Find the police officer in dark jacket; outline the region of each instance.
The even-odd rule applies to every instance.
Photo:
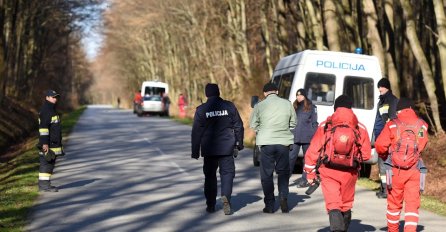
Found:
[[[210,213],[215,212],[215,208],[217,192],[217,178],[216,173],[218,167],[219,169],[221,184],[221,198],[223,205],[223,210],[225,215],[230,215],[232,212],[230,203],[233,185],[233,180],[235,176],[235,169],[234,160],[238,151],[243,149],[243,144],[244,130],[243,123],[235,106],[232,102],[224,100],[220,97],[219,89],[217,84],[208,83],[205,88],[205,94],[208,99],[207,102],[197,107],[192,128],[192,158],[198,159],[201,150],[201,155],[204,159],[203,171],[205,176],[204,191],[207,206],[206,211]]]
[[[40,149],[39,154],[40,165],[39,170],[39,182],[38,180],[39,191],[50,192],[58,192],[58,187],[52,186],[50,181],[54,168],[57,156],[64,155],[62,144],[61,123],[59,115],[55,112],[55,106],[60,95],[55,90],[48,90],[46,94],[46,99],[39,113],[39,139],[38,148]]]
[[[376,140],[387,122],[388,121],[396,117],[396,107],[398,102],[398,98],[393,95],[390,84],[389,80],[386,78],[382,78],[377,85],[380,93],[376,118],[373,131],[375,140]],[[384,161],[380,158],[378,158],[378,164],[380,175],[380,182],[381,180],[380,190],[376,194],[378,198],[387,198],[387,192],[386,173],[384,165]]]

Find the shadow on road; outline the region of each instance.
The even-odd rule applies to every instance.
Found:
[[[252,204],[262,199],[262,198],[257,195],[256,195],[249,193],[239,193],[235,195],[233,195],[231,200],[232,204],[232,208],[235,213],[248,205]]]
[[[360,224],[361,220],[356,219],[352,219],[349,227],[349,231],[362,232],[370,232],[378,230],[373,226],[365,224]],[[330,228],[329,226],[316,231],[319,232],[330,232]],[[328,222],[328,215],[327,217],[327,224]]]
[[[98,178],[94,178],[96,179],[82,180],[73,182],[68,184],[65,184],[57,187],[60,189],[67,189],[71,188],[80,187],[90,184],[98,180],[102,180]]]

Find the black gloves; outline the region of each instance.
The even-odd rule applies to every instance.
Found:
[[[47,162],[49,162],[53,161],[56,157],[55,152],[50,149],[49,148],[47,153],[44,153],[44,157]]]
[[[196,159],[198,160],[199,158],[199,154],[191,154],[191,158]]]
[[[237,158],[239,149],[237,148],[239,147],[234,147],[233,156],[235,158]]]

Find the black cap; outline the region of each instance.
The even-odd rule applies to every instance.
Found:
[[[56,92],[57,91],[52,90],[48,90],[46,94],[46,96],[51,97],[57,97],[61,95]]]
[[[378,83],[377,85],[378,89],[380,87],[384,87],[390,90],[391,89],[390,85],[390,81],[386,78],[382,78]]]
[[[398,111],[408,108],[412,108],[414,107],[414,103],[411,99],[407,98],[401,98],[398,102],[397,106],[396,111]]]
[[[270,82],[269,82],[265,84],[263,88],[263,92],[277,91],[278,89],[278,88],[274,83]]]
[[[302,95],[306,97],[306,91],[303,89],[298,89],[296,93],[296,95]]]
[[[340,95],[340,96],[336,98],[334,105],[335,112],[338,107],[342,107],[351,109],[353,104],[353,102],[351,98],[349,96],[345,95]]]
[[[220,96],[219,88],[217,84],[209,83],[208,83],[205,88],[205,93],[206,97],[207,97],[218,96],[216,97]]]

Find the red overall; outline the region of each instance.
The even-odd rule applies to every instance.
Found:
[[[185,98],[181,93],[178,100],[179,112],[179,116],[180,118],[184,118],[186,115],[185,106],[186,108],[186,102]]]
[[[355,186],[358,176],[358,170],[339,170],[330,168],[322,164],[319,169],[321,180],[322,191],[324,196],[326,208],[327,211],[334,210],[339,210],[343,212],[349,211],[352,207],[354,200]],[[325,132],[324,128],[327,121],[332,121],[334,125],[337,122],[349,122],[353,124],[358,124],[360,135],[360,142],[363,161],[370,159],[371,155],[371,146],[369,137],[366,129],[364,125],[358,122],[357,118],[351,109],[339,107],[332,116],[328,117],[327,120],[321,123],[316,132],[305,155],[305,164],[304,169],[308,174],[306,178],[310,180],[316,177],[315,167],[319,157],[320,151],[323,147],[325,142]]]
[[[392,183],[391,189],[388,189],[387,208],[387,223],[389,232],[398,232],[401,209],[402,209],[404,200],[405,206],[405,212],[404,216],[405,220],[404,232],[416,231],[419,218],[418,212],[420,205],[420,172],[415,165],[406,170],[395,167],[392,168],[393,176],[391,177]],[[397,136],[397,128],[394,121],[388,121],[375,143],[375,147],[380,157],[384,160],[386,160],[388,155],[389,149],[396,144]],[[411,108],[407,108],[400,111],[397,116],[400,121],[407,124],[415,124],[419,119],[415,112]],[[428,140],[427,131],[428,126],[423,120],[421,130],[418,134],[418,150],[421,151],[425,148]]]

